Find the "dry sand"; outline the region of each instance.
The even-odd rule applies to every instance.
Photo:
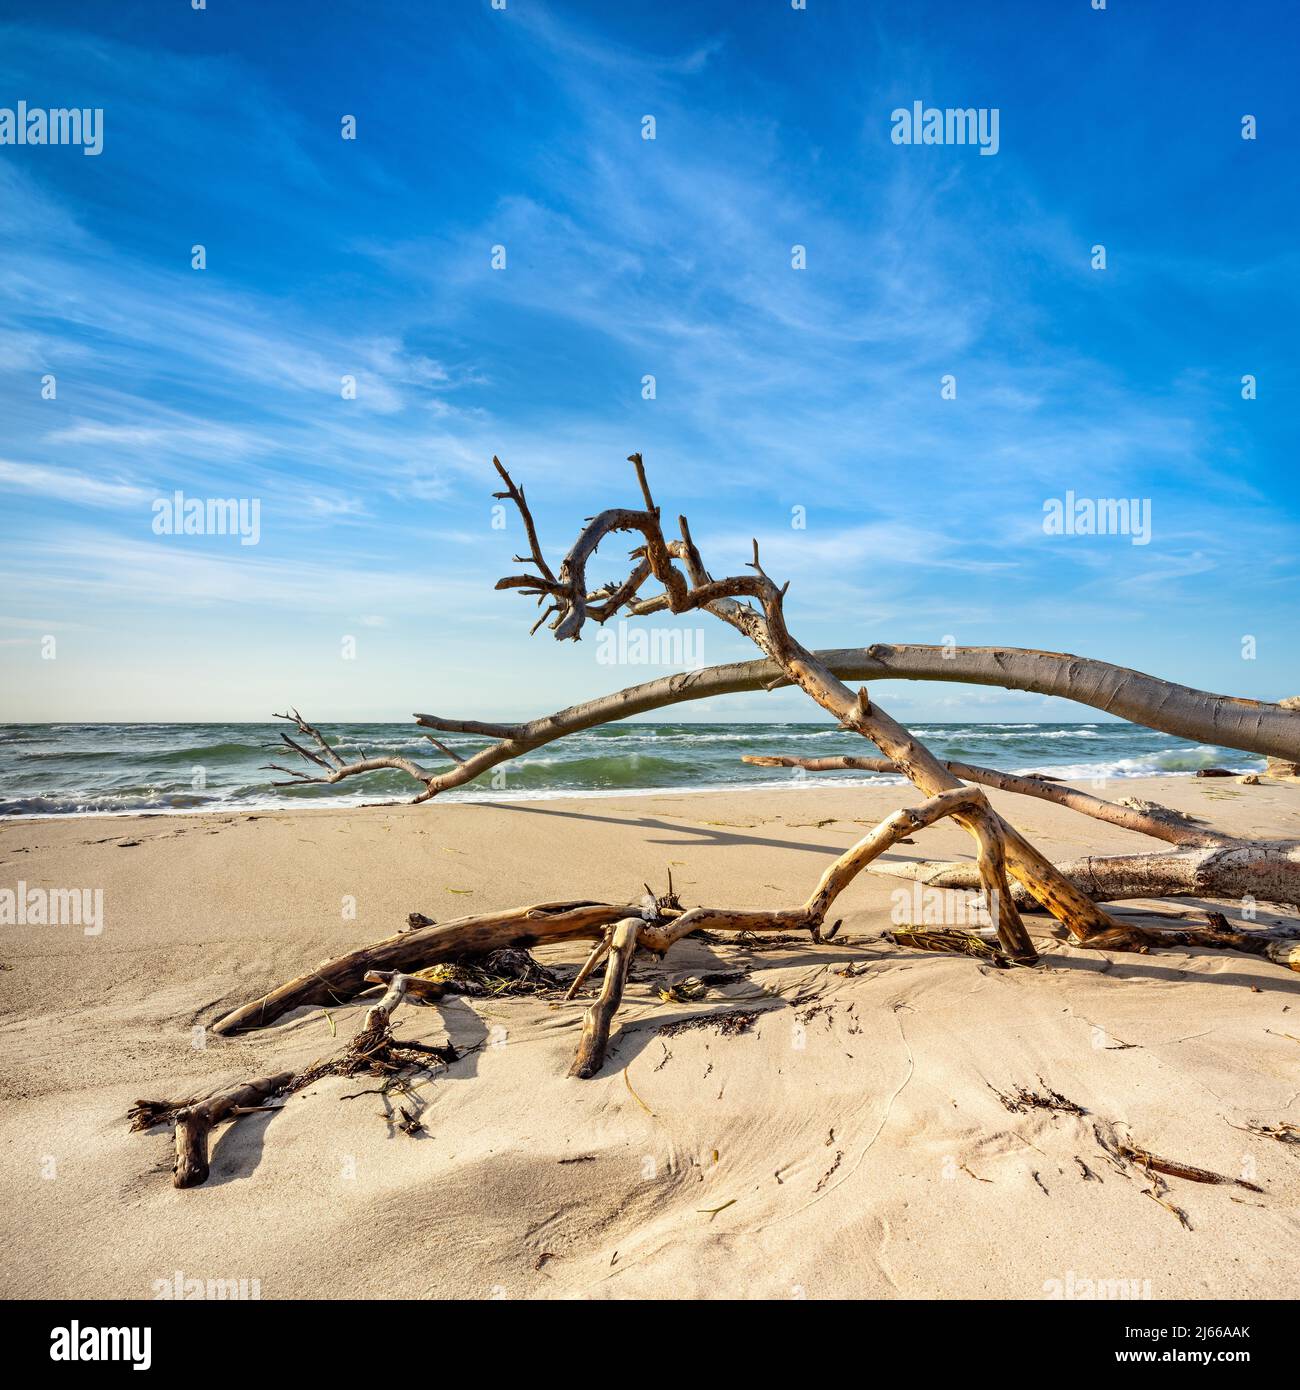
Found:
[[[0,824],[0,886],[103,887],[107,929],[91,938],[72,927],[0,927],[3,1048],[3,1283],[9,1296],[151,1298],[157,1279],[255,1279],[260,1297],[1024,1297],[1128,1291],[1159,1297],[1292,1297],[1300,1280],[1300,1149],[1237,1127],[1300,1122],[1300,976],[1253,957],[1181,949],[1145,957],[1074,950],[1051,939],[1049,918],[1029,919],[1046,955],[1037,970],[999,970],[967,958],[919,954],[878,940],[900,881],[864,876],[844,896],[842,936],[823,948],[801,940],[765,950],[685,941],[661,965],[638,959],[605,1071],[590,1083],[566,1078],[583,1004],[520,998],[402,1009],[397,1034],[478,1049],[421,1087],[426,1133],[413,1139],[387,1124],[379,1095],[342,1099],[378,1083],[330,1078],[221,1132],[205,1187],[173,1190],[168,1132],[129,1133],[124,1114],[138,1096],[179,1098],[326,1056],[357,1028],[361,1005],[301,1010],[260,1033],[206,1042],[200,1026],[326,957],[393,932],[413,909],[437,918],[574,895],[627,900],[672,870],[686,901],[766,907],[800,901],[831,856],[915,791],[886,787],[200,816],[28,821]],[[1300,835],[1300,787],[1167,779],[1124,787],[1246,833]],[[1052,855],[1143,849],[1142,839],[1045,804],[993,794],[995,803]],[[1095,1126],[1162,1156],[1254,1181],[1263,1192],[1170,1179],[1162,1206],[1144,1175],[1106,1160]],[[1087,1113],[1009,1112],[997,1095],[1021,1086],[1058,1092]],[[700,1003],[663,1003],[660,986],[700,972],[740,972]],[[709,1026],[662,1036],[661,1026],[742,1007],[763,1011],[749,1030],[730,1037]],[[943,824],[897,856],[965,856],[967,837]],[[541,953],[569,968],[584,954],[577,944]]]

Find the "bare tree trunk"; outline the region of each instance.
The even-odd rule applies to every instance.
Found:
[[[1208,693],[1119,666],[1071,655],[1023,649],[874,645],[868,648],[819,650],[810,655],[840,681],[895,679],[944,681],[992,686],[1062,696],[1175,736],[1300,761],[1300,710]],[[715,666],[656,679],[516,725],[491,725],[421,713],[413,716],[421,726],[447,732],[477,732],[500,740],[447,771],[430,774],[419,802],[472,780],[493,767],[569,734],[679,703],[726,694],[788,686],[792,681],[771,660]]]
[[[1083,857],[1057,866],[1095,901],[1189,897],[1253,903],[1266,902],[1300,908],[1300,841],[1255,842],[1232,841],[1221,845],[1137,855]],[[916,863],[892,863],[875,867],[874,872],[918,880],[930,886],[949,888],[978,888],[980,884],[975,866],[959,861],[945,862],[931,861]]]
[[[1199,826],[1180,813],[1145,802],[1124,804],[1106,801],[1053,780],[1022,774],[1011,774],[947,759],[943,764],[953,775],[966,781],[1049,801],[1098,819],[1174,844],[1188,846],[1224,845],[1233,838]],[[751,765],[799,768],[808,771],[857,770],[879,773],[898,773],[898,767],[888,759],[843,755],[809,758],[790,755],[742,755],[742,761]]]
[[[1060,696],[1183,738],[1235,748],[1275,759],[1277,775],[1300,763],[1300,709],[1286,701],[1276,705],[1209,693],[1105,662],[1067,654],[1006,647],[951,647],[875,645],[866,648],[824,649],[810,654],[840,681],[898,679],[978,684]],[[331,748],[325,757],[311,756],[326,775],[311,777],[285,768],[296,781],[332,782],[386,768],[403,771],[425,785],[418,802],[471,781],[496,766],[567,735],[676,704],[715,696],[789,686],[792,681],[770,660],[724,664],[658,678],[521,723],[487,722],[416,713],[417,724],[441,732],[477,734],[497,741],[458,762],[446,749],[453,766],[441,772],[398,758],[344,760]],[[282,717],[298,719],[301,733],[314,733],[295,712]],[[292,750],[307,757],[304,748],[283,736]]]
[[[637,908],[590,902],[551,903],[414,931],[332,961],[222,1019],[216,1031],[255,1027],[296,1006],[350,995],[374,969],[403,970],[468,951],[586,937],[597,941],[582,975],[586,976],[610,944],[602,996],[589,1014],[574,1073],[589,1077],[598,1067],[635,947],[664,951],[691,930],[749,931],[804,927],[819,939],[826,912],[846,883],[907,833],[950,815],[976,840],[974,877],[996,918],[998,939],[1008,958],[1030,962],[1036,957],[1007,876],[1063,922],[1075,941],[1144,949],[1159,935],[1120,926],[993,810],[980,788],[969,785],[867,696],[866,688],[852,691],[824,658],[800,645],[786,627],[785,595],[762,569],[756,541],[749,574],[716,580],[707,572],[684,517],[679,517],[680,539],[666,539],[639,454],[632,457],[645,509],[609,509],[590,519],[556,573],[545,560],[524,495],[497,460],[493,461],[523,521],[535,573],[508,575],[495,586],[535,597],[555,637],[577,641],[588,620],[602,623],[617,613],[707,612],[748,637],[770,660],[714,680],[706,694],[748,688],[760,670],[770,684],[794,683],[848,730],[870,740],[928,799],[921,807],[897,811],[836,861],[802,908],[765,912],[681,907],[671,896]],[[1291,710],[1227,699],[1059,653],[1003,651],[988,647],[967,652],[964,679],[1078,696],[1116,713],[1144,714],[1170,732],[1291,748],[1300,730]],[[624,692],[519,727],[416,716],[425,727],[482,733],[501,742],[428,779],[421,800],[552,738],[683,698],[709,681],[693,673]],[[848,656],[843,666],[864,674],[898,674],[898,652],[912,653],[911,674],[923,680],[952,680],[959,668],[945,648],[874,648]],[[426,771],[397,759],[367,759],[351,766],[296,710],[289,716],[316,751],[284,735],[284,743],[326,775],[306,780],[333,781],[379,766],[397,766],[423,781]],[[584,572],[602,540],[621,531],[641,532],[626,579],[591,591]],[[1132,824],[1184,843],[1200,834],[1188,825],[1133,812]],[[640,592],[651,577],[663,590],[647,599]],[[1007,785],[1006,775],[978,769],[984,780]],[[1216,845],[1206,855],[1231,855],[1241,848]],[[1062,787],[1052,798],[1083,796]]]
[[[586,938],[596,943],[569,992],[570,999],[603,957],[607,960],[600,995],[587,1011],[571,1074],[585,1079],[599,1072],[636,949],[663,953],[691,932],[809,930],[815,943],[830,940],[839,924],[821,931],[836,899],[860,872],[908,835],[950,816],[973,836],[975,864],[914,866],[911,874],[929,883],[981,889],[1005,958],[1031,964],[1037,954],[1017,908],[1016,897],[1036,899],[1063,923],[1074,940],[1093,946],[1143,950],[1159,942],[1210,945],[1264,954],[1300,970],[1300,948],[1272,937],[1219,926],[1165,933],[1122,927],[1097,907],[1094,898],[1176,893],[1295,902],[1300,845],[1210,841],[1191,824],[1157,808],[1121,807],[1045,782],[942,761],[860,690],[848,689],[842,676],[899,675],[896,653],[911,653],[914,679],[962,679],[1066,694],[1179,734],[1291,754],[1300,746],[1293,712],[1174,687],[1137,673],[1056,654],[972,649],[962,677],[942,648],[871,648],[839,663],[802,647],[785,627],[784,592],[763,571],[755,542],[751,575],[715,580],[706,571],[684,518],[679,518],[680,540],[666,540],[639,455],[632,455],[645,509],[611,509],[590,519],[556,574],[542,552],[524,495],[497,461],[506,491],[521,513],[536,573],[508,576],[496,586],[536,596],[557,639],[578,639],[587,620],[602,622],[617,613],[706,611],[750,638],[770,658],[725,677],[698,672],[628,691],[520,727],[417,716],[424,726],[497,738],[497,744],[437,775],[404,758],[346,758],[295,710],[287,716],[310,745],[283,734],[284,744],[324,775],[290,774],[300,780],[334,782],[381,768],[396,768],[425,783],[421,801],[551,738],[666,703],[761,684],[795,683],[844,728],[874,742],[885,759],[842,760],[834,764],[897,770],[927,796],[922,805],[895,811],[830,865],[802,906],[777,910],[696,907],[686,910],[672,893],[633,905],[578,901],[543,904],[421,927],[330,960],[226,1016],[214,1026],[218,1034],[265,1025],[294,1007],[350,999],[368,982],[386,985],[343,1061],[349,1068],[369,1062],[371,1042],[396,1057],[389,1019],[408,992],[436,1000],[443,986],[404,973],[466,954]],[[1001,818],[974,781],[1043,797],[1183,846],[1162,855],[1085,860],[1058,869]],[[137,1129],[170,1114],[176,1119],[177,1186],[200,1181],[207,1175],[207,1136],[213,1124],[256,1100],[325,1073],[312,1068],[296,1079],[288,1072],[251,1083],[196,1105],[138,1102],[132,1113]],[[589,592],[584,570],[604,537],[630,530],[644,539],[624,580]],[[650,577],[663,587],[655,597],[640,597]],[[421,1127],[415,1114],[406,1118],[407,1133]],[[419,1044],[400,1044],[405,1050],[436,1051]]]

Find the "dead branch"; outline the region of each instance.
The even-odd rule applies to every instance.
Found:
[[[958,778],[975,783],[1052,802],[1093,817],[1166,842],[1184,846],[1220,846],[1234,842],[1233,836],[1200,827],[1176,811],[1133,799],[1124,804],[1107,801],[1058,782],[1031,775],[1008,773],[947,759],[943,765]],[[807,758],[791,755],[746,755],[741,760],[750,765],[799,768],[808,771],[857,770],[879,773],[899,773],[899,768],[888,759],[846,755]]]
[[[174,1123],[175,1154],[173,1184],[179,1189],[203,1184],[209,1175],[209,1136],[214,1127],[226,1119],[236,1119],[241,1115],[263,1107],[264,1102],[288,1088],[294,1080],[293,1072],[284,1072],[239,1085],[205,1100],[174,1103],[163,1101],[136,1101],[129,1113],[132,1129],[144,1129],[169,1121]]]
[[[300,771],[274,764],[263,765],[266,769],[286,772],[292,780],[271,784],[275,786],[291,786],[304,783],[333,784],[349,777],[383,769],[399,770],[427,785],[435,776],[433,772],[404,757],[393,755],[363,758],[347,763],[317,729],[302,718],[298,711],[294,710],[274,717],[293,721],[299,732],[313,739],[321,752],[314,752],[282,732],[281,741],[296,754],[324,770],[325,776],[313,776]],[[453,759],[456,755],[444,750]]]
[[[1179,737],[1218,744],[1276,759],[1279,770],[1300,760],[1300,711],[1283,702],[1275,705],[1200,691],[1131,669],[1070,654],[1005,647],[950,647],[877,644],[864,648],[818,650],[812,654],[839,680],[931,680],[1001,687],[1065,697]],[[417,803],[474,780],[494,767],[569,734],[679,703],[727,694],[786,687],[793,682],[771,660],[719,665],[663,677],[517,724],[465,720],[424,713],[413,716],[420,726],[442,732],[478,734],[497,741],[444,772],[401,767],[424,785]],[[610,589],[604,603],[601,594],[588,595],[587,618],[601,623],[612,617],[629,596],[625,588]],[[395,764],[380,762],[370,767],[354,762],[323,781],[334,781]],[[671,547],[687,557],[693,548],[688,535]],[[632,617],[653,609],[645,604],[624,606]],[[648,561],[637,566],[638,584],[649,575]],[[695,562],[703,582],[710,582],[696,553]],[[660,598],[650,605],[666,607]]]
[[[1134,855],[1088,856],[1059,866],[1096,902],[1177,897],[1276,903],[1292,907],[1300,906],[1300,840],[1254,842],[1230,841],[1222,845]],[[978,888],[974,867],[966,862],[894,862],[876,867],[875,872],[912,879],[939,888]]]
[[[583,1079],[594,1076],[603,1062],[612,1019],[621,1001],[642,921],[640,917],[627,917],[614,925],[609,940],[608,961],[600,994],[584,1015],[580,1042],[569,1075]]]
[[[532,946],[588,937],[598,942],[569,992],[570,998],[603,955],[609,955],[601,996],[587,1013],[572,1076],[589,1077],[599,1071],[634,949],[641,948],[662,955],[677,941],[694,931],[749,932],[808,930],[819,943],[831,940],[833,931],[822,937],[820,930],[834,902],[863,869],[896,843],[948,816],[968,816],[981,810],[984,795],[976,788],[959,786],[912,808],[895,811],[829,866],[803,905],[782,911],[698,907],[685,911],[671,891],[663,897],[647,896],[638,905],[588,904],[547,904],[410,931],[332,960],[218,1021],[213,1031],[221,1035],[266,1025],[292,1008],[324,1002],[345,1003],[368,984],[384,983],[387,992],[368,1012],[360,1034],[380,1046],[387,1038],[387,1018],[408,993],[436,1000],[450,986],[409,973],[375,967],[375,962],[422,969],[452,958],[507,946]],[[982,878],[994,912],[1000,898],[1010,900],[993,859]],[[1005,938],[1005,917],[998,913],[999,937]],[[1026,960],[1023,952],[1007,958]]]
[[[382,970],[412,971],[472,953],[484,953],[505,947],[528,948],[543,941],[550,943],[599,936],[604,928],[628,914],[628,906],[586,902],[541,903],[486,915],[472,916],[399,933],[349,954],[326,961],[261,998],[226,1015],[213,1028],[219,1035],[264,1026],[291,1009],[308,1005],[342,1003],[355,996],[364,985],[367,972]]]
[[[784,615],[785,590],[766,575],[755,541],[748,574],[716,580],[707,572],[684,517],[678,520],[679,539],[665,537],[640,455],[631,456],[645,509],[609,508],[590,519],[555,573],[542,554],[526,498],[497,460],[495,464],[528,534],[533,572],[505,577],[496,587],[519,590],[549,601],[550,626],[557,640],[579,640],[587,621],[603,621],[624,606],[629,613],[706,611],[748,636],[769,659],[769,671],[798,686],[847,729],[873,742],[888,762],[928,797],[922,806],[895,812],[830,866],[803,907],[773,911],[679,907],[674,898],[629,906],[586,902],[537,905],[409,931],[330,962],[219,1020],[217,1033],[263,1025],[293,1007],[349,998],[376,972],[425,967],[463,953],[587,937],[597,943],[575,986],[606,956],[605,986],[587,1018],[574,1074],[591,1075],[598,1068],[633,952],[638,946],[661,952],[692,931],[766,931],[803,927],[819,936],[828,908],[853,878],[900,838],[950,815],[975,839],[976,861],[968,874],[994,912],[1001,951],[1011,960],[1030,962],[1036,957],[1007,878],[1058,918],[1076,942],[1146,949],[1152,937],[1115,923],[1076,885],[994,812],[983,792],[934,755],[862,690],[850,690],[826,662],[791,636]],[[534,737],[539,741],[631,711],[626,704],[647,697],[632,690],[543,721],[552,727],[477,725],[506,735],[495,748],[476,754],[438,778],[417,767],[410,774],[427,782],[423,800],[444,786],[449,775],[466,781],[485,767],[484,757],[512,756]],[[628,578],[591,589],[586,569],[604,538],[622,531],[640,536]],[[349,774],[349,766],[321,734],[293,711],[297,731],[316,744],[316,752],[285,736],[285,742],[333,779]],[[1031,662],[1070,661],[1071,693],[1104,688],[1100,671],[1081,672],[1077,659],[1030,653]],[[398,974],[385,997],[395,1005],[404,987]],[[670,683],[669,700],[692,679],[675,676]],[[642,598],[642,586],[653,577],[661,592]],[[1067,789],[1052,788],[1053,799],[1083,796]],[[421,722],[440,728],[451,722],[420,715]],[[1255,708],[1256,724],[1268,722],[1268,707]],[[1008,785],[1005,775],[978,770],[984,777]],[[1204,854],[1234,853],[1217,843]],[[1160,821],[1158,828],[1168,839],[1172,826]],[[955,674],[945,655],[944,679]],[[1179,826],[1179,836],[1198,833]],[[1154,833],[1154,819],[1141,824]]]

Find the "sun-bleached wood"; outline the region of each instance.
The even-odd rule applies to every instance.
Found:
[[[531,630],[547,625],[557,640],[580,640],[586,624],[625,614],[706,612],[751,639],[767,660],[671,677],[517,726],[416,715],[419,725],[443,732],[478,732],[499,741],[435,774],[404,759],[345,759],[295,710],[290,717],[315,750],[284,735],[284,744],[321,769],[323,782],[393,765],[426,784],[417,802],[478,776],[487,768],[567,733],[666,704],[730,690],[795,684],[844,728],[870,741],[927,799],[893,814],[835,861],[803,907],[771,911],[696,907],[683,911],[671,897],[638,906],[583,902],[538,905],[415,930],[328,962],[219,1021],[218,1033],[262,1025],[295,1006],[349,997],[376,968],[411,970],[469,952],[587,937],[596,943],[569,997],[604,957],[605,977],[600,996],[588,1012],[572,1074],[589,1077],[598,1070],[635,949],[663,952],[692,931],[752,931],[806,928],[818,941],[828,908],[851,880],[900,839],[949,815],[973,837],[976,855],[967,877],[984,892],[1004,956],[1028,965],[1037,955],[1017,908],[1017,896],[1035,900],[1057,918],[1076,942],[1145,951],[1157,935],[1114,922],[1086,891],[997,814],[976,782],[1007,786],[1005,773],[963,778],[861,690],[845,685],[845,673],[988,683],[1067,695],[1132,718],[1149,711],[1152,727],[1240,746],[1300,748],[1300,724],[1292,711],[1176,687],[1132,671],[1057,653],[973,649],[883,648],[818,654],[802,646],[787,628],[784,605],[788,585],[778,586],[762,568],[757,541],[746,574],[715,580],[706,569],[683,516],[675,538],[665,536],[640,455],[630,456],[644,507],[612,507],[590,518],[556,570],[547,562],[526,497],[497,459],[493,463],[523,523],[530,554],[515,559],[533,569],[499,579],[497,588],[533,597],[543,611]],[[592,588],[586,571],[603,540],[620,532],[639,536],[626,577]],[[1132,808],[1132,828],[1161,826],[1164,838],[1186,845],[1196,828]],[[652,579],[660,592],[644,593]]]
[[[965,781],[1052,802],[1090,816],[1174,844],[1189,846],[1223,845],[1233,838],[1199,825],[1176,812],[1148,803],[1138,805],[1110,802],[1078,790],[1059,781],[1023,774],[1010,774],[953,760],[943,761],[948,770]],[[896,773],[900,770],[889,759],[847,755],[812,757],[746,754],[741,760],[750,765],[797,768],[807,771],[857,770],[878,773]]]
[[[1287,702],[1271,704],[1203,691],[1129,668],[1071,654],[1020,648],[876,644],[862,648],[819,649],[813,654],[837,679],[941,681],[999,687],[1062,697],[1179,737],[1229,747],[1289,762],[1300,761],[1300,710]],[[393,766],[424,784],[415,801],[423,801],[473,780],[494,767],[570,734],[681,703],[730,694],[787,687],[792,682],[771,660],[720,664],[662,677],[516,724],[495,723],[417,712],[413,717],[420,726],[442,732],[480,735],[496,741],[448,769],[428,769],[414,763],[363,759],[324,767],[325,776],[293,775],[299,780],[332,782]],[[612,593],[601,604],[587,607],[588,616],[612,616]]]
[[[295,1007],[325,1002],[344,1004],[370,984],[386,984],[386,993],[368,1010],[360,1034],[385,1028],[392,1012],[409,992],[433,1000],[442,997],[442,986],[411,973],[470,952],[479,953],[507,946],[528,948],[587,937],[597,942],[567,996],[571,998],[602,957],[609,956],[599,1007],[587,1015],[573,1075],[588,1077],[599,1071],[612,1017],[620,1002],[632,951],[639,948],[662,955],[677,941],[695,931],[730,932],[809,931],[815,943],[831,939],[820,932],[835,901],[863,870],[892,846],[944,818],[978,811],[983,794],[975,787],[958,787],[888,816],[846,851],[823,873],[807,899],[797,907],[772,910],[695,907],[685,911],[673,898],[642,900],[641,904],[545,904],[471,918],[405,933],[333,959],[219,1020],[213,1031],[223,1034],[265,1026]],[[979,879],[991,914],[1000,927],[1002,905],[1012,900],[993,848]],[[405,971],[376,969],[373,962],[401,963]],[[1016,960],[1033,961],[1022,953]]]
[[[1042,799],[1177,846],[1182,851],[1084,858],[1057,866],[1096,901],[1190,897],[1300,905],[1300,841],[1246,840],[1204,827],[1172,810],[1143,801],[1127,804],[1109,802],[1057,782],[949,761],[948,769],[968,781]],[[891,772],[898,770],[889,761],[848,755],[807,758],[791,755],[742,755],[742,760],[753,765],[794,767],[809,771],[852,770]],[[956,888],[975,887],[978,873],[966,863],[924,863],[876,867],[875,872],[917,879],[931,886]],[[1291,965],[1292,954],[1285,952],[1270,957]]]
[[[640,916],[625,918],[616,923],[611,932],[605,973],[600,994],[585,1013],[578,1047],[569,1075],[587,1080],[598,1072],[603,1062],[613,1017],[621,1002],[639,932],[644,924]]]

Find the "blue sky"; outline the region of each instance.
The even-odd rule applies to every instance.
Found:
[[[1070,649],[1216,690],[1268,699],[1300,692],[1296,646],[1297,154],[1294,57],[1300,21],[1281,5],[1032,3],[896,5],[775,0],[657,5],[470,0],[360,6],[4,3],[0,3],[0,106],[104,108],[104,150],[0,146],[0,672],[5,720],[261,719],[292,701],[315,720],[531,714],[659,674],[663,668],[599,665],[596,646],[527,638],[528,603],[491,590],[521,539],[491,527],[492,453],[528,488],[548,550],[558,558],[591,512],[638,498],[626,455],[640,449],[666,514],[685,510],[714,573],[737,571],[757,534],[796,633],[810,645],[956,641]],[[972,688],[891,683],[885,705],[904,718],[1089,718],[1077,705]],[[152,502],[174,493],[260,499],[261,540],[154,535]],[[891,111],[914,103],[999,109],[1000,151],[891,143]],[[1066,495],[1150,499],[1152,539],[1044,535],[1043,503]],[[798,718],[816,712],[795,692],[692,706],[693,718]],[[710,663],[754,654],[724,625],[692,616]]]

